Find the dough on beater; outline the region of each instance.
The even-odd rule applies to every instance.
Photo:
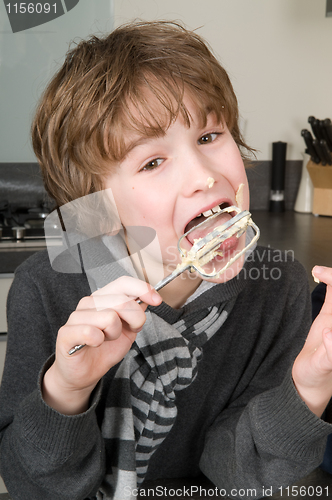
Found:
[[[237,206],[242,210],[243,208],[243,195],[244,185],[242,182],[239,186],[237,192],[236,190],[236,194],[235,198]]]

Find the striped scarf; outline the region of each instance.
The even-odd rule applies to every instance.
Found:
[[[119,366],[113,381],[110,397],[107,403],[101,432],[105,441],[110,441],[107,448],[112,450],[112,455],[107,462],[112,464],[112,470],[108,471],[96,496],[97,500],[119,499],[130,498],[130,493],[142,483],[146,474],[150,458],[169,433],[177,417],[176,391],[184,389],[190,385],[197,375],[198,363],[202,356],[202,347],[220,328],[228,316],[235,302],[234,299],[226,303],[193,312],[171,326],[153,312],[147,311],[146,322],[131,349]]]

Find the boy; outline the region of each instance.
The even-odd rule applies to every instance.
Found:
[[[266,254],[257,248],[249,260],[238,259],[219,278],[203,281],[199,275],[183,274],[157,293],[138,278],[123,275],[107,233],[99,242],[98,252],[110,255],[94,285],[90,266],[83,266],[83,273],[65,274],[52,269],[46,252],[28,260],[17,272],[8,300],[9,329],[7,358],[1,390],[1,473],[13,499],[55,500],[127,498],[136,494],[136,487],[146,479],[198,476],[202,472],[227,493],[249,488],[261,497],[265,488],[290,484],[320,465],[327,437],[332,427],[320,418],[332,394],[332,341],[331,270],[315,268],[315,274],[329,286],[326,302],[301,350],[310,327],[310,299],[304,271],[297,262],[280,262],[280,280],[271,280],[261,273],[272,266]],[[160,245],[165,276],[180,261],[173,251],[179,239],[202,213],[238,204],[245,210],[249,205],[249,192],[241,153],[247,148],[239,133],[237,101],[227,75],[198,35],[172,23],[154,22],[123,26],[101,40],[95,37],[73,49],[45,92],[33,125],[33,145],[44,175],[46,187],[59,206],[102,190],[111,190],[124,233],[137,226],[155,229]],[[213,265],[220,266],[245,245],[245,235],[235,241]],[[122,257],[131,253],[130,243],[119,250]],[[68,354],[74,345],[86,345],[72,355]],[[189,238],[184,243],[186,251],[192,246]]]

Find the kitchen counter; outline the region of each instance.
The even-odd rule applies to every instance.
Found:
[[[19,247],[19,243],[16,248],[4,249],[0,249],[0,274],[13,274],[15,270],[22,262],[35,253],[39,249],[29,249],[29,250]]]
[[[261,233],[259,244],[287,252],[287,258],[292,258],[292,256],[303,264],[307,272],[311,289],[312,290],[316,285],[312,278],[311,271],[314,265],[332,266],[332,217],[316,216],[309,214],[297,213],[293,211],[286,211],[282,213],[271,213],[267,211],[260,211],[252,210],[252,219],[257,224],[260,229]]]

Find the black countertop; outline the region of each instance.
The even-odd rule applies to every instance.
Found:
[[[14,249],[0,249],[0,274],[12,274],[19,265],[29,257],[33,255],[37,251],[32,249],[30,250],[16,248]]]
[[[316,216],[309,214],[297,213],[293,211],[286,211],[282,213],[271,213],[267,211],[252,211],[252,219],[257,224],[260,229],[261,233],[259,244],[287,252],[288,259],[292,255],[303,264],[307,272],[311,288],[312,290],[316,285],[312,278],[311,271],[315,265],[332,266],[332,217]]]

